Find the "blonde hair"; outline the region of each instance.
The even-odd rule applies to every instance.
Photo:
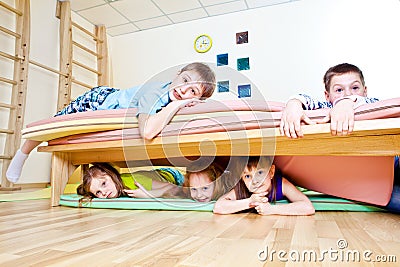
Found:
[[[230,189],[227,182],[229,178],[227,174],[221,166],[214,162],[209,165],[205,167],[203,162],[196,162],[188,167],[186,172],[185,179],[183,185],[183,191],[187,197],[191,198],[190,193],[190,178],[192,174],[199,174],[201,173],[206,175],[214,184],[214,190],[212,196],[212,200],[216,200],[226,193]]]
[[[206,64],[198,62],[194,62],[189,64],[182,68],[180,72],[189,71],[194,71],[198,73],[201,79],[202,85],[203,90],[202,99],[211,97],[215,89],[216,85],[216,79],[215,74],[211,68]]]

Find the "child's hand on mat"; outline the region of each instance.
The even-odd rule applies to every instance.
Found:
[[[255,204],[255,208],[257,212],[261,215],[268,215],[273,214],[269,212],[271,207],[271,204],[268,202],[265,203],[253,203]]]
[[[126,189],[124,190],[126,194],[130,197],[135,198],[148,198],[152,196],[147,195],[149,194],[142,191],[143,190],[138,189],[134,190]]]
[[[150,198],[152,197],[150,193],[139,183],[135,181],[134,183],[138,188],[139,189],[132,190],[128,189],[124,189],[124,191],[129,197],[138,198]]]
[[[257,203],[266,203],[268,202],[268,198],[264,196],[268,194],[268,192],[264,192],[262,193],[253,193],[249,199],[249,207],[255,207]]]

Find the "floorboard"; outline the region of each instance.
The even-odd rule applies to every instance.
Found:
[[[168,266],[353,266],[400,266],[400,215],[380,212],[318,212],[312,216],[260,216],[254,213],[243,213],[231,215],[215,215],[211,212],[124,210],[76,208],[64,207],[50,207],[50,199],[0,203],[0,266]],[[387,262],[370,262],[361,255],[370,250],[369,259],[374,260],[379,256]],[[355,256],[359,252],[360,260]]]

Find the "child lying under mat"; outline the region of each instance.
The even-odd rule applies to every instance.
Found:
[[[77,194],[83,196],[80,202],[89,201],[94,198],[116,198],[122,196],[126,196],[139,198],[160,197],[170,197],[183,196],[182,191],[180,186],[183,182],[183,175],[178,170],[171,168],[160,168],[149,171],[139,171],[131,173],[126,173],[120,174],[114,167],[107,163],[95,163],[84,173],[82,182],[77,189]]]
[[[138,171],[131,173],[120,173],[108,163],[95,163],[84,173],[82,182],[77,189],[77,193],[83,196],[82,201],[89,201],[93,198],[116,198],[121,196],[125,196],[137,198],[155,198],[159,197],[170,198],[191,198],[198,202],[209,202],[217,199],[229,191],[235,185],[229,179],[229,172],[225,172],[223,168],[218,163],[214,162],[205,165],[201,162],[195,162],[187,168],[185,176],[175,168],[159,168],[149,171]]]
[[[272,163],[273,157],[267,156],[252,156],[250,157],[238,157],[237,165],[245,166],[240,176],[240,180],[232,190],[223,196],[219,198],[214,207],[213,212],[219,214],[230,214],[254,208],[261,215],[311,215],[316,212],[310,200],[290,182],[282,176]],[[275,205],[270,203],[286,198],[292,203]]]

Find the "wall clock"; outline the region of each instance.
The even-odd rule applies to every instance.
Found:
[[[210,50],[212,46],[212,40],[210,36],[206,34],[202,34],[197,37],[196,38],[194,42],[194,48],[196,51],[200,53],[204,53]]]

